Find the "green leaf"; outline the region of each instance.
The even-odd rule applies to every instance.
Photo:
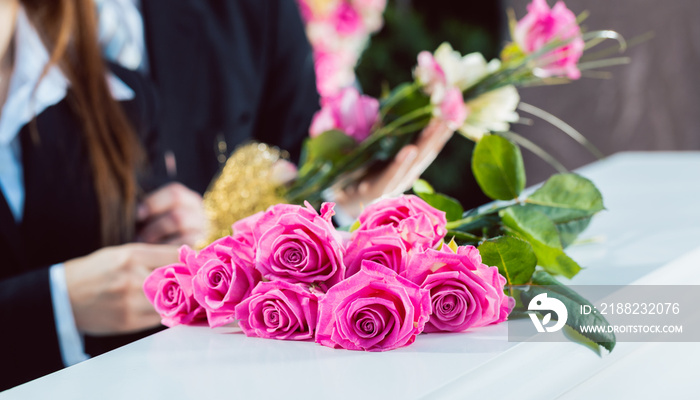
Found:
[[[474,234],[482,234],[486,228],[486,232],[499,231],[500,229],[500,225],[501,221],[497,211],[493,214],[487,214],[464,218],[457,221],[448,222],[447,226],[448,230],[453,230],[462,232],[466,232]],[[489,236],[497,236],[500,234],[497,233]]]
[[[455,199],[446,195],[435,193],[424,193],[417,193],[419,197],[435,208],[446,213],[446,217],[447,221],[455,221],[460,219],[464,211],[460,203]]]
[[[431,194],[435,192],[432,186],[426,181],[422,179],[419,179],[414,183],[412,188],[413,192],[419,195],[422,193],[427,193]]]
[[[553,222],[543,213],[535,209],[523,206],[513,206],[500,211],[502,222],[509,232],[529,242],[537,257],[537,263],[549,272],[571,278],[577,274],[581,269],[579,265],[564,253],[559,234]]]
[[[556,223],[563,222],[590,216],[604,209],[602,195],[591,181],[576,174],[558,174],[553,176],[541,187],[525,200],[544,213]]]
[[[575,241],[578,237],[587,227],[591,221],[591,217],[585,217],[587,218],[575,219],[567,222],[557,223],[555,224],[560,236],[563,248],[567,247]]]
[[[528,206],[543,213],[554,222],[559,233],[562,244],[565,247],[572,243],[589,224],[592,216],[596,213],[604,209],[602,196],[599,191],[591,181],[576,174],[561,174],[553,176],[540,188],[527,199]]]
[[[567,325],[563,327],[563,332],[566,337],[573,342],[578,343],[590,349],[594,352],[599,356],[601,356],[600,345],[584,336],[576,330]]]
[[[600,313],[580,314],[580,309],[582,305],[587,305],[593,307],[591,303],[544,271],[538,271],[533,274],[532,283],[528,290],[521,293],[521,298],[524,304],[528,304],[536,296],[542,293],[547,293],[547,296],[556,298],[563,302],[567,309],[568,313],[566,324],[578,333],[593,342],[603,347],[609,351],[612,351],[616,343],[616,339],[614,333],[602,332],[583,332],[580,326],[596,326],[609,327],[608,321]]]
[[[486,195],[493,199],[502,200],[509,200],[517,198],[524,188],[526,179],[522,156],[519,148],[507,139],[496,135],[489,135],[481,139],[475,146],[472,159],[472,167],[474,175],[479,185]]]
[[[305,144],[305,151],[306,157],[305,164],[314,162],[318,160],[336,162],[345,155],[355,148],[357,144],[354,139],[343,132],[339,130],[331,130],[323,133],[316,137],[308,139]]]
[[[478,243],[482,238],[473,234],[464,232],[458,231],[449,230],[446,235],[446,238],[452,237],[452,239],[456,241],[461,245],[469,244],[473,245]]]
[[[504,276],[509,286],[526,284],[530,281],[535,269],[537,262],[537,258],[530,244],[523,240],[514,237],[504,236],[487,240],[478,247],[482,260],[486,265],[493,266],[497,266],[500,274]]]

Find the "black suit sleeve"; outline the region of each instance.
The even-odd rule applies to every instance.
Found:
[[[42,136],[42,146],[26,147],[33,144],[23,142],[23,157],[27,198],[23,223],[18,228],[0,232],[0,249],[4,250],[5,260],[0,267],[0,359],[5,364],[0,379],[0,391],[63,368],[53,309],[49,271],[50,265],[87,254],[99,248],[98,224],[90,222],[97,216],[90,174],[82,174],[90,165],[79,157],[81,147],[77,141],[80,125],[65,101],[42,112],[37,119],[40,134],[55,126],[50,135]],[[153,124],[156,107],[155,97],[147,82],[136,73],[111,65],[112,71],[135,92],[135,98],[122,104],[129,120],[142,142],[148,158],[154,161],[144,169],[140,182],[145,191],[164,181],[165,173]],[[96,355],[154,332],[150,331],[134,335],[95,339],[86,337],[86,352]],[[0,194],[0,229],[15,223]],[[63,236],[59,237],[44,227],[48,222],[60,227]],[[47,188],[49,195],[42,191],[36,192],[36,187]],[[54,188],[53,183],[60,188],[69,188],[62,191]],[[28,138],[24,128],[22,139]],[[68,182],[74,178],[79,182]],[[79,149],[73,152],[66,149]]]
[[[43,267],[10,278],[0,280],[0,320],[2,324],[0,331],[0,357],[5,365],[0,382],[0,391],[63,368],[53,314],[48,267]]]
[[[133,99],[121,103],[126,114],[141,142],[144,152],[144,163],[139,174],[139,184],[145,194],[169,182],[165,165],[164,154],[156,128],[160,106],[154,89],[151,83],[138,73],[126,69],[110,62],[109,67],[122,81],[134,91],[135,95]]]
[[[319,108],[319,98],[316,90],[313,55],[305,33],[297,5],[293,0],[273,1],[268,9],[269,17],[268,63],[260,110],[257,121],[256,138],[262,142],[274,144],[289,151],[293,159],[297,161],[303,141],[308,135],[308,131],[313,115]]]

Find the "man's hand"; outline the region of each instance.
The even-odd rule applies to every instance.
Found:
[[[358,217],[364,207],[376,199],[385,196],[397,196],[411,188],[413,184],[435,159],[452,135],[454,131],[438,120],[433,120],[420,135],[415,144],[407,145],[401,149],[392,162],[385,168],[377,173],[368,176],[356,185],[333,191],[334,199],[343,212],[354,218]]]
[[[200,240],[205,238],[206,232],[206,219],[202,203],[202,196],[179,183],[171,183],[149,194],[138,207],[137,220],[142,226],[137,235],[140,241],[152,244],[167,244],[180,245],[185,244],[193,246]]]
[[[178,249],[174,246],[139,244],[128,244],[120,246],[107,247],[83,257],[64,262],[67,288],[78,331],[95,335],[105,335],[134,332],[157,326],[161,320],[144,294],[142,289],[145,279],[155,268],[177,262],[178,258]]]

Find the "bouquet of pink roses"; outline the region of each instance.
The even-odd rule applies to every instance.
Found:
[[[324,203],[319,214],[310,205],[302,206],[281,204],[235,223],[233,235],[217,240],[197,253],[185,246],[181,249],[180,263],[159,268],[150,275],[144,285],[146,295],[161,315],[164,325],[208,323],[212,328],[237,321],[247,336],[287,340],[314,340],[324,346],[354,350],[379,351],[389,350],[411,344],[420,332],[456,332],[505,321],[516,302],[504,294],[505,279],[498,273],[498,268],[485,265],[475,247],[444,243],[446,224],[445,213],[432,207],[415,195],[379,201],[367,208],[359,219],[357,229],[350,233],[339,232],[332,226],[333,203]]]
[[[527,15],[518,21],[511,15],[512,43],[505,47],[499,59],[487,62],[480,53],[461,55],[445,42],[433,53],[419,53],[413,81],[397,87],[380,100],[362,95],[351,86],[323,99],[321,109],[314,118],[295,179],[289,185],[275,179],[275,161],[282,155],[259,143],[235,151],[204,200],[214,228],[213,243],[199,253],[184,250],[181,265],[158,272],[180,290],[160,289],[164,278],[152,278],[146,286],[167,323],[171,310],[185,310],[180,322],[187,323],[209,314],[209,322],[240,319],[245,331],[249,318],[280,317],[256,299],[269,291],[292,292],[290,285],[309,285],[291,297],[310,305],[293,314],[312,318],[305,322],[323,345],[333,329],[358,329],[364,322],[337,322],[341,306],[350,308],[350,293],[374,293],[368,282],[374,279],[420,297],[423,289],[431,292],[432,310],[422,308],[419,302],[397,308],[410,313],[417,332],[424,328],[418,314],[430,316],[425,329],[453,327],[458,330],[504,320],[511,301],[478,298],[481,307],[509,304],[498,312],[482,312],[473,324],[445,323],[436,319],[477,303],[460,303],[454,296],[445,294],[437,305],[437,288],[462,287],[488,293],[505,291],[525,304],[549,285],[559,286],[560,299],[571,311],[590,304],[557,281],[553,276],[574,277],[582,268],[564,252],[604,206],[602,196],[592,182],[566,170],[533,142],[510,131],[510,124],[520,120],[516,109],[551,121],[591,151],[598,151],[572,128],[542,110],[520,102],[516,87],[564,83],[582,76],[582,71],[629,61],[624,57],[583,62],[584,52],[607,39],[617,39],[622,50],[625,42],[613,31],[582,32],[579,24],[585,16],[577,17],[560,1],[551,9],[545,0],[532,0]],[[320,204],[329,189],[355,184],[374,164],[392,159],[400,149],[431,123],[443,125],[476,142],[472,158],[472,171],[483,193],[499,202],[466,212],[456,200],[434,192],[427,182],[419,181],[412,190],[427,206],[418,207],[417,197],[403,197],[393,210],[376,211],[378,206],[370,205],[351,229],[352,239],[346,243],[328,221],[332,212],[328,205],[322,206],[320,216],[301,206],[277,205],[260,214],[250,215],[276,204]],[[530,195],[524,195],[525,173],[520,145],[536,153],[561,170]],[[219,273],[198,278],[216,264],[219,272],[227,260],[237,267],[247,265],[240,282]],[[197,294],[198,284],[235,281],[236,293]],[[388,305],[362,313],[369,327],[396,315]],[[593,345],[613,350],[615,335],[577,332]],[[289,232],[305,232],[300,244],[280,249],[261,239],[281,243]],[[229,305],[225,317],[217,316],[214,308],[241,302],[248,305],[248,315]],[[600,315],[587,317],[590,325],[608,324]],[[454,283],[465,276],[488,283]],[[365,253],[366,248],[394,249],[390,252]],[[444,212],[438,224],[429,209]],[[392,226],[391,230],[370,232],[369,227]],[[482,268],[478,255],[494,269]],[[450,284],[441,283],[441,277],[450,275]],[[229,234],[233,223],[233,236],[214,241]],[[421,287],[415,293],[408,282]],[[566,329],[580,329],[571,322]],[[193,279],[181,277],[187,270]],[[317,243],[313,237],[325,237]]]

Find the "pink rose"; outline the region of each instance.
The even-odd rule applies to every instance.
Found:
[[[418,64],[414,71],[414,78],[424,87],[426,94],[431,95],[444,92],[447,82],[445,72],[429,51],[423,51],[418,54]]]
[[[357,9],[362,13],[368,12],[375,13],[379,13],[380,15],[385,11],[387,0],[351,0],[353,6]]]
[[[246,257],[250,256],[249,247],[231,237],[225,237],[214,242],[202,250],[197,257],[197,262],[201,264],[192,281],[195,299],[206,311],[210,327],[222,326],[235,321],[235,307],[248,296],[261,279],[260,274]]]
[[[358,142],[365,140],[372,132],[372,127],[377,123],[379,115],[379,104],[378,100],[368,96],[361,95],[355,87],[349,87],[341,90],[337,95],[324,98],[322,102],[322,108],[314,116],[310,130],[310,136],[315,137],[328,130],[337,129],[342,131],[353,138]]]
[[[368,230],[387,225],[396,228],[406,245],[407,250],[430,248],[435,247],[445,236],[447,232],[446,225],[446,217],[444,212],[434,208],[418,197],[413,195],[406,195],[395,198],[384,199],[372,204],[365,208],[359,217],[360,226],[357,230]]]
[[[232,226],[232,236],[233,240],[243,245],[238,248],[242,251],[237,254],[252,265],[254,265],[257,246],[257,239],[254,234],[256,227],[265,212],[259,212],[236,222]]]
[[[343,259],[344,252],[340,238],[330,221],[333,211],[334,203],[326,203],[322,206],[320,215],[307,203],[306,207],[283,205],[273,206],[262,216],[258,224],[261,233],[256,256],[256,267],[267,280],[283,280],[294,283],[318,284],[325,288],[332,286],[344,278],[345,270]]]
[[[407,252],[404,244],[395,228],[386,225],[369,230],[359,230],[354,233],[350,242],[346,248],[346,253],[345,260],[347,269],[346,272],[346,277],[352,276],[360,271],[363,260],[373,261],[399,274],[405,270],[407,259]]]
[[[353,6],[362,16],[364,25],[367,31],[371,33],[378,31],[383,26],[383,14],[386,7],[386,0],[351,0]]]
[[[361,17],[355,9],[348,3],[342,0],[335,9],[331,17],[331,20],[336,32],[343,35],[361,34],[359,33],[363,28],[363,22]]]
[[[404,276],[416,283],[420,282],[422,288],[430,292],[432,313],[425,327],[425,332],[437,332],[441,331],[458,332],[473,327],[483,326],[504,321],[514,306],[514,300],[504,294],[503,289],[506,281],[498,272],[497,267],[490,267],[482,263],[477,249],[472,246],[459,247],[456,254],[446,246],[440,251],[429,249],[422,253],[413,255]]]
[[[339,50],[333,51],[321,50],[322,45],[314,46],[314,61],[317,84],[317,90],[323,99],[333,96],[337,96],[341,89],[352,84],[355,78],[354,71],[354,66],[357,60],[355,56],[352,52]],[[328,130],[337,128],[332,110],[327,110],[321,119],[326,125],[322,124],[310,130],[312,137]]]
[[[206,312],[198,303],[193,296],[192,277],[188,268],[183,264],[174,264],[155,269],[146,279],[143,287],[145,295],[160,315],[164,325],[171,327],[180,324],[192,324],[206,321]]]
[[[499,272],[497,267],[491,267],[481,264],[481,265],[488,268],[479,268],[478,271],[479,275],[488,283],[497,290],[498,300],[500,304],[500,310],[498,314],[498,318],[494,319],[491,324],[499,323],[505,321],[515,306],[515,299],[506,295],[504,291],[507,280]]]
[[[466,120],[468,115],[468,109],[464,102],[461,90],[457,88],[450,88],[446,93],[439,106],[439,116],[441,120],[445,122],[450,129],[456,130],[462,126]]]
[[[313,339],[317,323],[318,301],[316,294],[312,293],[305,285],[288,283],[283,281],[274,281],[259,283],[250,296],[236,307],[236,315],[239,320],[239,326],[247,336],[275,339],[290,340],[304,340]]]
[[[297,0],[297,2],[302,19],[302,21],[306,24],[313,19],[313,12],[306,0]]]
[[[431,311],[428,292],[383,266],[370,261],[364,261],[361,271],[330,289],[319,302],[319,318],[316,336],[316,342],[325,346],[352,350],[381,351],[391,350],[411,344],[423,329]]]
[[[514,31],[514,40],[527,55],[537,52],[553,40],[570,41],[565,45],[539,57],[539,67],[543,73],[543,77],[556,76],[566,76],[571,79],[578,79],[581,75],[577,64],[584,50],[585,44],[582,38],[581,31],[576,21],[576,16],[565,5],[562,1],[557,2],[551,10],[546,0],[534,0],[528,6],[528,14],[518,22]]]

